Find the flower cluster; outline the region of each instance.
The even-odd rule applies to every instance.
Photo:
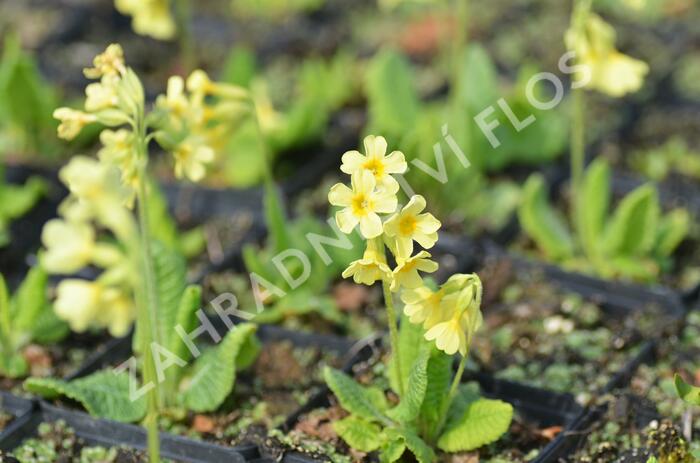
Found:
[[[576,53],[577,62],[587,69],[589,80],[585,87],[594,89],[613,97],[621,97],[628,93],[634,92],[641,88],[645,76],[649,70],[648,65],[642,61],[630,57],[619,52],[615,47],[615,32],[613,27],[596,14],[586,11],[573,13],[583,16],[580,21],[574,20],[574,25],[566,32],[565,41],[568,49]],[[578,80],[586,79],[582,76],[578,75]]]
[[[386,156],[387,142],[383,137],[369,135],[364,140],[365,154],[355,151],[346,152],[342,158],[341,171],[351,176],[350,187],[340,183],[333,186],[328,197],[332,205],[341,207],[335,217],[339,229],[346,234],[350,233],[359,225],[360,233],[368,243],[362,258],[350,264],[343,274],[344,278],[353,277],[355,283],[370,285],[380,280],[388,290],[385,294],[400,293],[405,306],[405,312],[412,323],[423,323],[426,339],[435,341],[438,348],[449,354],[460,353],[465,356],[473,334],[481,325],[481,283],[477,275],[454,275],[436,291],[431,290],[421,277],[421,272],[432,273],[439,268],[427,250],[436,244],[441,223],[431,214],[424,211],[427,203],[421,195],[414,195],[404,207],[398,208],[399,183],[391,174],[403,174],[408,167],[402,152],[395,151]],[[392,270],[386,258],[386,247],[392,252],[396,265]],[[415,252],[415,242],[423,249]]]
[[[72,274],[90,265],[105,269],[95,281],[76,279],[65,279],[58,284],[55,310],[58,316],[67,321],[73,330],[80,332],[93,327],[106,327],[114,337],[127,334],[135,315],[132,293],[134,273],[131,269],[132,262],[129,258],[124,245],[135,232],[136,225],[129,210],[125,206],[125,199],[129,194],[121,184],[118,170],[113,166],[88,157],[76,156],[59,173],[60,178],[70,191],[69,197],[60,205],[59,212],[62,218],[50,220],[43,228],[42,241],[45,248],[41,256],[41,264],[49,273],[63,275]],[[101,241],[96,238],[99,229],[109,229],[117,240]]]
[[[151,137],[174,156],[176,177],[199,182],[205,175],[207,166],[215,160],[215,153],[222,150],[231,133],[238,125],[242,116],[249,112],[247,91],[235,86],[212,82],[203,70],[195,70],[186,81],[178,75],[170,78],[166,94],[157,97],[155,111],[145,116],[144,88],[133,70],[125,65],[123,51],[119,45],[113,44],[94,59],[94,67],[84,71],[87,78],[100,80],[86,86],[86,99],[83,111],[66,108],[58,108],[53,115],[61,121],[58,131],[59,137],[70,140],[77,136],[87,124],[98,122],[110,128],[103,130],[100,137],[103,147],[98,154],[100,160],[116,165],[120,170],[123,183],[133,190],[147,162],[147,145]]]
[[[149,36],[161,40],[168,40],[173,38],[176,32],[176,26],[171,11],[170,0],[115,0],[115,7],[120,13],[132,16],[132,27],[137,34]]]

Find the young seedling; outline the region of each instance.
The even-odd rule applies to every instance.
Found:
[[[32,342],[44,344],[61,341],[68,333],[68,326],[56,317],[47,297],[47,275],[39,266],[31,269],[15,294],[10,298],[4,278],[0,274],[0,376],[15,378],[26,376],[29,372],[29,366],[22,353],[23,349]]]
[[[169,398],[171,382],[164,386],[156,365],[160,349],[173,348],[174,326],[191,324],[199,293],[196,287],[185,289],[176,258],[154,239],[148,176],[149,144],[153,139],[175,159],[175,176],[195,181],[202,180],[227,134],[235,130],[241,118],[252,111],[247,92],[238,87],[214,82],[201,70],[193,71],[186,82],[178,76],[169,78],[167,93],[158,97],[154,109],[147,113],[142,84],[132,69],[125,65],[122,47],[114,43],[94,59],[94,67],[84,70],[86,77],[99,80],[86,86],[85,111],[59,107],[53,115],[61,121],[57,131],[60,137],[71,140],[89,123],[99,123],[107,127],[100,135],[103,147],[98,154],[99,160],[77,156],[60,173],[71,194],[61,207],[62,221],[48,223],[44,238],[48,250],[43,263],[55,271],[67,274],[93,262],[105,270],[95,282],[68,280],[59,287],[59,314],[68,319],[74,328],[80,330],[94,324],[109,327],[114,334],[126,333],[132,320],[136,319],[135,351],[141,356],[143,381],[148,388],[145,410],[138,409],[139,403],[130,401],[128,391],[132,378],[112,372],[79,380],[79,390],[95,389],[101,393],[90,395],[101,406],[99,414],[118,414],[123,421],[137,420],[145,414],[150,462],[159,462],[158,415]],[[95,244],[96,226],[113,232],[116,243]],[[104,385],[110,385],[127,394],[115,393]],[[33,389],[40,391],[49,389],[39,384]],[[131,210],[135,205],[138,213],[134,220]],[[53,388],[60,392],[61,384]]]
[[[355,151],[344,153],[341,170],[351,176],[351,187],[338,183],[329,192],[329,203],[342,208],[335,216],[341,232],[350,233],[358,226],[367,246],[363,258],[351,263],[342,275],[346,278],[352,277],[356,283],[371,285],[380,280],[383,287],[389,325],[391,358],[388,371],[391,388],[401,401],[395,406],[390,405],[383,390],[376,386],[364,387],[342,372],[329,368],[324,371],[326,382],[350,416],[334,423],[334,429],[354,449],[366,452],[378,451],[381,461],[392,462],[399,460],[408,451],[421,463],[430,463],[436,460],[436,451],[453,452],[473,450],[496,440],[509,429],[513,411],[511,405],[500,401],[484,399],[472,387],[460,384],[472,338],[482,323],[481,311],[482,283],[476,274],[455,274],[437,289],[432,289],[419,272],[433,273],[438,267],[427,250],[437,243],[440,223],[433,215],[424,211],[427,205],[423,197],[415,195],[403,208],[398,208],[397,193],[400,187],[392,174],[401,174],[407,169],[404,155],[398,150],[386,155],[387,143],[383,137],[370,135],[364,139],[365,154]],[[399,295],[404,304],[404,316],[399,330],[394,300]],[[456,374],[452,374],[453,356],[458,353],[460,360]],[[388,248],[396,264],[392,269],[386,253]]]

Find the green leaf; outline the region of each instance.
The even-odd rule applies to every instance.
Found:
[[[550,259],[559,260],[571,257],[574,249],[573,242],[569,232],[561,216],[550,205],[547,198],[547,194],[543,177],[538,174],[533,174],[528,179],[523,189],[522,201],[518,209],[519,222],[527,234],[533,239],[544,254]]]
[[[288,226],[285,212],[281,200],[279,191],[271,180],[266,180],[265,185],[264,207],[266,224],[268,229],[268,240],[271,248],[275,254],[282,252],[290,248],[291,238],[288,232]]]
[[[47,305],[45,309],[39,315],[34,326],[32,328],[34,341],[41,344],[50,344],[62,341],[70,333],[70,329],[68,323],[57,316],[51,305]]]
[[[377,424],[373,423],[353,415],[333,423],[333,428],[338,435],[352,448],[363,452],[371,452],[378,449],[382,443],[381,436],[381,429]]]
[[[231,48],[224,65],[220,80],[224,82],[244,87],[248,87],[256,72],[256,60],[255,55],[248,47],[238,45]]]
[[[403,440],[406,447],[415,457],[419,463],[433,463],[436,459],[433,449],[414,432],[410,429],[404,427],[402,428],[390,428],[384,431],[387,437],[391,442],[399,439]]]
[[[36,266],[31,268],[27,275],[15,294],[11,303],[11,310],[13,321],[13,329],[17,332],[31,335],[38,319],[44,310],[50,310],[46,291],[47,289],[48,276],[41,266]]]
[[[573,200],[577,202],[574,206],[577,216],[576,224],[581,242],[590,258],[597,259],[600,249],[600,245],[610,202],[610,170],[608,164],[603,160],[597,160],[590,165],[582,181],[581,190]]]
[[[648,183],[636,189],[627,195],[618,206],[605,232],[604,239],[604,248],[608,255],[644,256],[649,254],[655,244],[656,234],[659,217],[659,209],[658,198],[655,188]]]
[[[21,378],[26,376],[29,371],[29,365],[20,352],[11,352],[8,354],[4,354],[2,349],[0,349],[0,367],[0,374],[9,378]]]
[[[677,373],[674,378],[674,382],[678,396],[686,402],[692,405],[700,406],[700,387],[694,386],[687,383],[680,377]]]
[[[391,463],[395,462],[401,458],[404,453],[406,448],[405,440],[402,438],[387,441],[382,447],[379,455],[380,463]]]
[[[25,184],[20,186],[12,185],[4,185],[0,190],[0,217],[5,221],[11,221],[24,215],[35,206],[41,197],[45,195],[47,188],[45,181],[39,178],[31,177]]]
[[[152,241],[153,267],[155,276],[158,299],[158,320],[157,327],[159,334],[158,342],[165,346],[170,346],[172,337],[177,335],[174,331],[183,294],[186,287],[186,262],[180,253],[157,241]]]
[[[495,103],[501,96],[498,86],[498,74],[493,62],[485,48],[481,45],[473,44],[468,47],[461,59],[461,70],[460,74],[461,78],[457,89],[457,97],[461,103],[467,107],[470,113],[477,114]]]
[[[77,379],[70,382],[47,378],[31,378],[24,382],[24,388],[29,392],[40,395],[48,399],[64,396],[81,403],[90,414],[96,417],[109,419],[122,422],[135,422],[140,420],[146,415],[146,405],[145,396],[133,401],[130,397],[131,387],[136,391],[136,386],[132,383],[133,379],[126,372],[116,373],[112,369],[98,372],[86,377]]]
[[[373,422],[385,422],[386,418],[382,414],[375,404],[373,399],[370,393],[353,379],[343,372],[329,367],[324,367],[324,377],[327,385],[335,395],[343,408],[352,414]]]
[[[414,360],[413,364],[408,376],[408,380],[405,383],[406,390],[399,403],[394,409],[390,410],[388,414],[390,418],[403,424],[407,424],[414,420],[419,414],[424,400],[428,384],[427,367],[430,356],[431,347],[423,343],[418,346],[422,346]]]
[[[397,374],[397,362],[400,367],[404,386],[406,386],[413,366],[422,346],[430,344],[425,341],[423,336],[424,331],[421,325],[411,323],[408,318],[402,312],[400,320],[398,346],[400,357],[396,357],[393,353],[389,361],[389,366],[388,373],[391,387],[395,392],[399,392],[399,384]]]
[[[218,345],[207,350],[197,359],[191,371],[182,379],[180,400],[186,407],[195,412],[207,412],[216,410],[219,406],[233,390],[235,383],[238,357],[245,344],[252,342],[257,326],[250,323],[243,323],[232,329]]]
[[[496,441],[509,429],[513,414],[513,409],[510,404],[497,400],[480,398],[474,399],[472,395],[454,403],[444,431],[438,440],[438,447],[442,450],[448,452],[470,451]]]
[[[664,216],[661,220],[658,227],[655,248],[655,254],[659,257],[667,257],[671,255],[689,233],[691,221],[688,211],[684,209],[675,209]]]
[[[386,49],[380,52],[373,57],[367,70],[365,83],[368,100],[368,108],[370,121],[369,125],[371,133],[380,133],[390,140],[399,138],[413,128],[419,112],[420,102],[413,84],[413,77],[410,65],[404,56],[393,50]]]
[[[186,333],[192,332],[198,325],[197,311],[200,309],[201,303],[202,288],[198,285],[191,285],[187,287],[182,295],[177,311],[174,328],[179,325]],[[169,350],[178,357],[186,361],[190,359],[192,353],[179,335],[174,334],[170,338]]]
[[[427,371],[428,383],[426,390],[425,397],[421,409],[421,422],[425,422],[428,429],[431,429],[438,425],[440,411],[447,396],[453,372],[452,369],[452,357],[445,354],[438,349],[434,349],[428,363]]]

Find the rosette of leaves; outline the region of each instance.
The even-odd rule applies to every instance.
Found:
[[[548,259],[573,269],[595,273],[606,278],[622,277],[646,282],[653,281],[661,274],[671,268],[673,252],[686,237],[690,226],[690,219],[686,209],[675,209],[665,214],[661,211],[657,190],[652,184],[642,185],[626,195],[611,215],[610,168],[606,161],[601,159],[593,162],[586,171],[580,190],[576,192],[573,222],[573,228],[567,225],[563,216],[548,201],[547,187],[542,176],[538,174],[531,175],[524,187],[522,200],[518,212],[520,223],[526,233]]]
[[[237,325],[222,337],[219,343],[208,347],[202,347],[196,359],[175,327],[181,327],[185,333],[190,333],[197,329],[201,323],[197,315],[201,302],[201,289],[198,285],[186,285],[186,265],[182,255],[154,241],[153,265],[156,277],[160,312],[157,317],[160,346],[153,354],[164,366],[169,359],[175,358],[175,364],[163,369],[163,381],[158,384],[163,402],[160,408],[176,413],[185,410],[204,412],[216,410],[234,389],[237,372],[250,366],[259,353],[259,343],[255,337],[256,325],[248,323]],[[55,379],[29,378],[24,385],[26,390],[49,399],[64,396],[81,403],[92,416],[126,422],[137,422],[144,418],[146,413],[146,403],[145,396],[133,401],[130,393],[140,388],[135,379],[128,371],[104,370],[69,382]],[[140,345],[138,330],[134,336],[134,346],[137,351]]]
[[[322,246],[328,256],[328,265],[324,262],[319,253],[309,241],[309,236],[333,236],[332,232],[328,226],[313,217],[306,215],[290,221],[287,217],[277,189],[268,181],[265,188],[264,207],[268,236],[266,244],[262,249],[253,245],[246,245],[243,249],[244,262],[248,271],[261,277],[282,291],[284,295],[265,301],[269,306],[255,317],[255,321],[262,323],[278,323],[285,319],[314,314],[343,327],[347,319],[343,312],[339,310],[333,297],[328,294],[328,289],[333,281],[340,277],[343,270],[354,260],[359,259],[363,246],[362,241],[358,234],[346,236],[350,246],[346,248],[339,246]],[[283,274],[272,262],[272,257],[279,256],[291,249],[299,251],[308,258],[308,276],[299,286],[292,288]],[[293,255],[281,262],[292,281],[304,275],[304,263]]]
[[[10,297],[4,278],[0,274],[0,376],[15,378],[26,376],[29,372],[29,366],[22,354],[22,349],[32,342],[43,344],[55,343],[63,339],[69,332],[67,325],[56,316],[47,297],[47,287],[48,275],[39,267],[33,267],[15,293]]]
[[[419,463],[431,463],[436,461],[436,450],[450,453],[474,450],[497,440],[508,430],[512,419],[513,409],[509,403],[481,397],[476,384],[462,384],[445,419],[441,420],[440,413],[448,396],[453,373],[452,357],[435,348],[433,344],[424,339],[422,326],[411,323],[403,316],[399,334],[400,358],[392,358],[388,369],[389,383],[393,391],[398,391],[398,379],[395,371],[404,372],[404,382],[406,389],[398,404],[392,406],[387,399],[385,391],[375,386],[363,386],[341,371],[329,368],[324,371],[326,382],[335,395],[341,407],[349,413],[347,417],[334,423],[334,430],[354,449],[365,452],[378,452],[380,462],[397,462],[405,452],[411,453]],[[397,369],[395,363],[400,363],[401,367]]]

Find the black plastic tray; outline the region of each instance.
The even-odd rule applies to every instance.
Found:
[[[35,405],[33,401],[27,399],[21,398],[6,392],[0,391],[0,410],[13,416],[14,420],[0,433],[0,442],[9,435],[13,433],[15,429],[19,426],[19,422],[26,416],[30,415]]]

